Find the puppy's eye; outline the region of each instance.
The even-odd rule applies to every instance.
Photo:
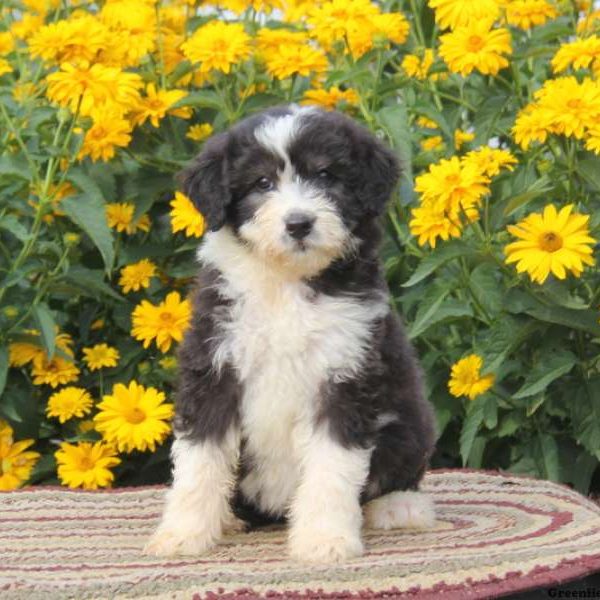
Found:
[[[256,190],[257,189],[261,191],[271,191],[275,186],[273,181],[266,177],[262,177],[257,180],[254,186]]]
[[[326,181],[330,181],[334,179],[334,177],[331,172],[326,169],[322,169],[317,172],[317,177],[319,180]]]

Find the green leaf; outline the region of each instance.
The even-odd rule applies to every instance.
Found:
[[[503,416],[496,434],[498,438],[510,436],[514,434],[523,424],[523,420],[520,414],[516,412],[512,412]]]
[[[0,349],[0,396],[1,398],[5,387],[6,383],[9,366],[9,354],[7,346],[1,346]]]
[[[577,165],[577,171],[595,191],[600,191],[600,159],[596,157],[591,157],[579,161]]]
[[[476,436],[483,421],[484,417],[484,413],[482,397],[469,404],[466,417],[463,423],[459,441],[460,445],[460,454],[464,465],[466,465]]]
[[[588,495],[592,478],[598,466],[598,459],[585,451],[581,451],[578,456],[571,473],[571,480],[576,490],[583,494]]]
[[[487,442],[487,438],[477,435],[474,440],[467,460],[466,465],[470,468],[478,469],[482,467],[483,455]]]
[[[544,175],[533,182],[524,192],[512,197],[505,207],[503,213],[506,218],[517,210],[523,207],[530,202],[538,197],[546,194],[554,188],[554,186],[547,175]]]
[[[487,429],[493,429],[497,426],[498,420],[498,409],[497,402],[495,397],[491,395],[487,395],[480,400],[483,404],[483,417],[484,423]]]
[[[589,453],[593,455],[600,461],[600,377],[596,377],[578,389],[573,398],[571,406],[571,413],[573,424],[573,428],[577,441],[585,447]]]
[[[544,352],[538,359],[532,370],[528,374],[524,383],[518,391],[512,397],[516,399],[526,398],[544,391],[552,382],[571,371],[573,367],[577,362],[577,358],[570,352],[566,350]]]
[[[412,162],[413,158],[412,153],[411,132],[408,120],[408,115],[405,103],[403,101],[395,105],[382,108],[376,115],[377,120],[380,125],[386,132],[391,141],[400,159],[402,167],[402,175],[400,185],[400,193],[402,204],[405,205],[411,203],[414,198],[414,187],[412,167]]]
[[[534,452],[534,456],[540,472],[545,479],[549,479],[553,481],[560,481],[560,468],[558,448],[556,441],[552,435],[544,433],[539,433],[535,441]]]
[[[600,325],[598,322],[597,313],[594,309],[586,310],[576,310],[558,306],[550,306],[543,304],[528,294],[518,289],[512,289],[507,295],[504,303],[506,310],[514,314],[519,313],[524,313],[534,317],[539,320],[560,325],[579,330],[591,335],[600,336]]]
[[[173,105],[173,108],[176,108],[189,106],[211,108],[218,110],[222,110],[223,106],[222,102],[218,94],[211,90],[203,90],[191,93],[186,96]]]
[[[472,291],[489,316],[493,317],[502,311],[503,303],[503,288],[501,278],[495,265],[488,262],[484,262],[479,265],[471,272],[470,279],[470,285]]]
[[[435,325],[437,325],[444,321],[467,317],[473,317],[473,313],[472,308],[461,301],[454,299],[448,299],[444,301],[445,293],[431,305],[425,304],[418,310],[415,320],[409,328],[408,335],[409,339],[414,339]]]
[[[107,223],[104,203],[98,196],[92,195],[78,195],[73,197],[68,197],[62,200],[61,207],[71,220],[88,234],[100,252],[102,256],[107,272],[110,272],[114,261],[114,254],[113,237]]]
[[[33,306],[32,311],[35,320],[40,332],[43,345],[49,357],[53,357],[56,347],[56,324],[53,316],[48,307],[45,303],[41,302]]]
[[[21,154],[13,155],[5,154],[0,157],[0,176],[5,175],[14,176],[29,181],[32,176],[26,159]]]
[[[101,189],[95,181],[81,168],[74,168],[69,171],[66,179],[73,183],[76,187],[82,191],[85,196],[93,198],[96,203],[100,204],[100,203],[104,204],[105,200]]]
[[[527,397],[526,411],[526,415],[529,417],[534,414],[543,403],[546,399],[546,395],[543,393],[542,393]]]
[[[420,282],[444,264],[459,257],[472,255],[474,251],[472,248],[463,242],[456,240],[452,240],[436,248],[425,258],[421,262],[410,278],[401,286],[405,287],[410,287]]]
[[[82,290],[87,296],[96,297],[98,293],[103,294],[121,302],[126,302],[125,298],[112,289],[104,280],[104,273],[99,270],[93,270],[77,265],[75,265],[70,268],[65,277],[65,279]]]

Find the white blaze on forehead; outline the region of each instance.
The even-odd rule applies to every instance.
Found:
[[[292,113],[278,117],[271,117],[264,123],[256,129],[254,133],[255,137],[260,144],[268,150],[273,152],[279,156],[286,162],[286,167],[289,163],[288,148],[299,130],[303,116],[312,111],[312,107],[303,107],[291,106]]]

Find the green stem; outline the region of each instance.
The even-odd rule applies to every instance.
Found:
[[[9,130],[16,140],[28,163],[32,175],[32,179],[39,185],[40,179],[39,169],[31,157],[25,144],[11,118],[2,102],[0,102],[0,114],[6,123]]]

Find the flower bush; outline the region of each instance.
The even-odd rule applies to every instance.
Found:
[[[245,116],[272,105],[294,102],[344,111],[387,140],[403,161],[403,176],[386,218],[385,266],[393,297],[423,361],[428,394],[435,406],[440,436],[434,465],[501,468],[566,482],[583,491],[600,485],[600,277],[596,264],[600,224],[600,14],[590,1],[516,0],[218,0],[209,3],[192,0],[6,0],[0,11],[0,489],[12,489],[30,482],[93,488],[164,481],[168,476],[168,444],[177,346],[191,318],[188,291],[197,266],[193,255],[205,225],[188,198],[175,189],[174,176],[201,148],[203,140]]]

